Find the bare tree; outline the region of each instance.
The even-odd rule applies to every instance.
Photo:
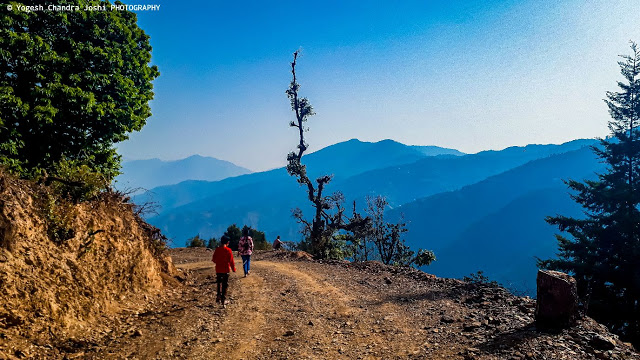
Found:
[[[311,221],[305,218],[301,209],[297,208],[292,211],[295,218],[303,227],[302,231],[307,239],[309,251],[317,258],[331,257],[335,251],[340,252],[336,236],[342,230],[352,234],[347,236],[343,233],[339,236],[341,240],[350,240],[353,244],[353,256],[368,260],[370,248],[368,242],[370,236],[376,245],[381,258],[387,264],[397,264],[408,265],[412,264],[427,265],[436,258],[431,251],[420,250],[418,256],[406,246],[400,235],[407,231],[404,223],[388,224],[384,223],[384,209],[388,204],[385,198],[381,196],[368,200],[369,216],[363,218],[356,210],[355,201],[352,218],[346,218],[343,205],[344,195],[338,191],[330,195],[324,195],[325,188],[332,180],[332,175],[323,175],[312,181],[308,176],[306,166],[302,162],[303,155],[308,148],[304,135],[307,130],[304,125],[314,113],[312,106],[307,98],[299,96],[300,85],[297,81],[296,68],[299,52],[295,51],[291,65],[292,80],[286,92],[296,119],[290,122],[290,126],[298,130],[299,140],[296,151],[290,152],[287,157],[287,170],[290,175],[296,177],[299,184],[306,187],[308,198],[314,209],[314,215]],[[344,256],[343,252],[338,256]]]
[[[373,228],[371,218],[367,217],[363,218],[361,214],[357,212],[356,202],[354,200],[353,205],[353,211],[352,216],[349,220],[350,224],[350,234],[348,239],[351,243],[351,254],[353,261],[367,261],[371,259],[370,254],[373,250],[371,246],[370,240]]]
[[[324,194],[325,187],[332,179],[332,175],[324,175],[317,178],[314,182],[308,177],[306,167],[302,162],[302,156],[308,148],[304,135],[307,130],[305,124],[310,116],[315,114],[311,105],[307,98],[299,96],[300,85],[297,81],[296,68],[299,51],[295,51],[291,65],[292,80],[286,93],[291,103],[292,110],[295,114],[296,119],[288,124],[298,130],[299,140],[296,151],[290,152],[287,157],[287,170],[290,175],[296,177],[299,184],[306,186],[308,198],[314,209],[314,215],[311,221],[305,219],[301,210],[297,208],[293,210],[293,215],[303,227],[303,231],[310,244],[310,250],[315,257],[324,258],[328,256],[327,249],[331,248],[330,243],[338,230],[348,230],[356,225],[345,218],[343,205],[344,197],[339,191],[328,196]],[[365,221],[363,218],[357,221]]]
[[[402,219],[396,223],[389,223],[385,221],[384,215],[388,202],[384,196],[379,195],[375,197],[367,197],[367,207],[366,211],[371,220],[371,229],[369,233],[372,241],[378,253],[380,260],[385,264],[389,264],[409,266],[414,264],[418,266],[428,265],[435,260],[435,256],[432,251],[420,249],[417,254],[408,247],[402,238],[402,234],[408,231],[405,223]]]

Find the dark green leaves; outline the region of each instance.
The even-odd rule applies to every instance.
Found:
[[[83,11],[63,12],[49,11],[27,12],[16,10],[0,14],[0,124],[0,161],[25,176],[33,175],[43,169],[53,172],[57,163],[63,160],[78,161],[112,180],[119,167],[119,157],[114,149],[114,144],[127,139],[130,132],[141,130],[151,113],[148,102],[153,98],[152,81],[159,75],[157,67],[149,65],[151,58],[149,38],[137,25],[135,14],[124,11]],[[105,2],[76,0],[67,3],[78,5],[82,10],[87,4],[97,5]]]

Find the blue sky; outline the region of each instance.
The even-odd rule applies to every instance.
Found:
[[[228,160],[256,171],[284,165],[286,155],[297,143],[295,131],[286,125],[293,118],[285,92],[290,80],[290,64],[292,51],[302,49],[298,72],[302,95],[308,97],[318,114],[309,120],[308,142],[312,151],[350,138],[373,141],[389,138],[408,144],[445,146],[469,152],[533,143],[558,143],[578,138],[606,136],[608,116],[603,99],[607,90],[616,90],[618,54],[628,53],[628,40],[640,41],[640,1],[573,0],[401,1],[322,1],[314,2],[274,1],[237,2],[152,0],[145,3],[162,4],[159,12],[138,12],[139,24],[151,37],[154,63],[160,67],[161,76],[155,81],[156,98],[151,103],[153,114],[145,128],[118,147],[126,159],[159,158],[169,160],[200,154]]]

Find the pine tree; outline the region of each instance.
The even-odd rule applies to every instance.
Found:
[[[607,171],[594,180],[581,182],[572,180],[566,183],[574,192],[571,198],[584,207],[585,218],[579,219],[562,216],[547,217],[547,222],[558,226],[560,231],[570,233],[570,237],[556,235],[559,243],[559,259],[539,261],[541,267],[559,269],[573,274],[578,282],[579,290],[588,305],[588,314],[638,345],[640,338],[640,183],[640,133],[639,129],[640,99],[640,52],[636,44],[631,43],[632,54],[623,56],[619,64],[625,81],[617,83],[621,92],[607,92],[606,102],[612,119],[609,123],[611,136],[600,141],[600,146],[592,148],[607,166]]]

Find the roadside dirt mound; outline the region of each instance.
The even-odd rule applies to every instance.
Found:
[[[142,221],[133,213],[131,204],[123,203],[122,197],[112,193],[103,194],[99,199],[81,204],[71,204],[51,196],[45,187],[0,174],[0,305],[0,355],[27,357],[33,344],[48,344],[65,341],[86,332],[96,324],[99,317],[108,316],[134,305],[150,293],[156,292],[163,287],[163,278],[175,274],[175,269],[169,256],[163,256],[161,244],[153,237],[157,230]]]
[[[313,257],[309,253],[302,251],[297,251],[275,250],[269,250],[271,251],[257,252],[256,256],[257,254],[262,259],[270,259],[268,258],[284,260],[307,261],[313,261]]]
[[[191,263],[204,262],[211,261],[213,253],[212,249],[196,247],[194,248],[179,248],[171,249],[171,254],[174,264],[178,265],[179,264]]]

